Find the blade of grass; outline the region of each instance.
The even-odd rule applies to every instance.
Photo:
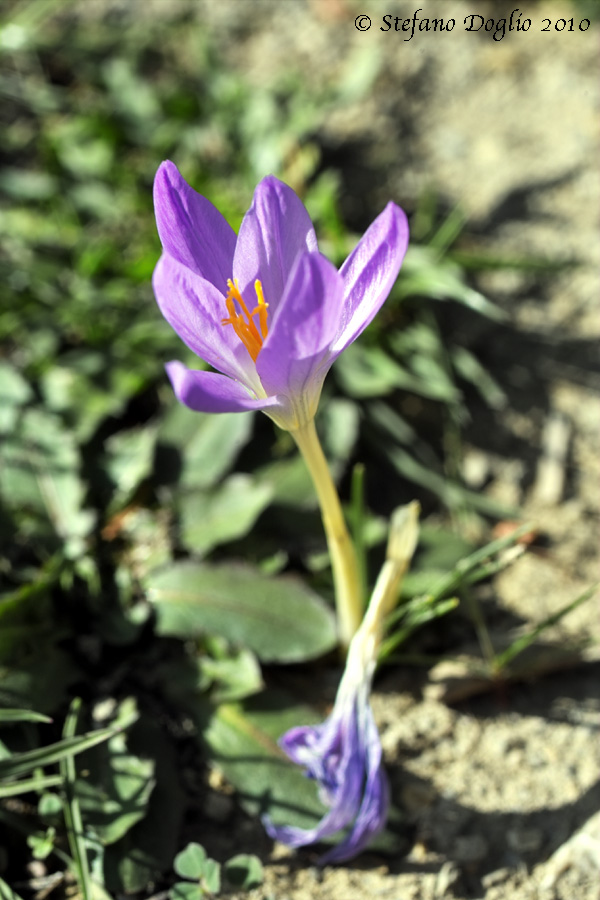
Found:
[[[17,893],[13,891],[7,883],[0,877],[0,900],[23,900]]]
[[[75,867],[75,872],[83,900],[92,900],[92,888],[80,806],[75,793],[76,771],[74,754],[72,753],[63,757],[60,762],[60,769],[64,782],[64,788],[63,811],[69,844]],[[65,740],[72,739],[75,735],[81,702],[80,698],[75,698],[72,703],[63,727],[63,736]]]
[[[70,755],[76,755],[102,742],[107,740],[115,734],[123,730],[137,718],[137,713],[131,716],[128,720],[119,722],[118,726],[114,726],[91,732],[75,737],[67,738],[50,745],[32,750],[14,754],[8,759],[0,760],[0,779],[15,777],[28,773],[37,767],[50,765],[58,762]]]
[[[28,722],[51,723],[53,720],[49,717],[31,710],[21,709],[0,709],[0,723],[11,722]]]
[[[519,638],[506,650],[494,658],[494,665],[497,672],[501,671],[521,653],[529,647],[543,631],[559,622],[563,617],[594,596],[600,587],[600,581],[590,587],[576,599],[549,616],[529,632]]]
[[[36,777],[2,785],[0,785],[0,798],[4,798],[14,796],[32,791],[41,791],[51,787],[57,786],[62,784],[62,776],[58,775],[44,776]]]
[[[379,661],[383,661],[401,644],[409,638],[414,631],[422,625],[455,609],[459,602],[457,598],[450,598],[446,600],[436,600],[428,596],[415,599],[394,612],[390,618],[398,619],[403,616],[407,617],[407,622],[396,630],[386,639],[382,643],[379,655]]]
[[[435,585],[431,593],[433,598],[438,599],[449,593],[454,593],[460,585],[468,579],[468,583],[479,580],[477,571],[479,564],[487,564],[489,560],[501,551],[513,545],[524,535],[532,531],[532,524],[524,524],[509,535],[491,542],[467,557],[459,561],[455,567]],[[492,562],[492,569],[485,567],[482,571],[486,572],[480,577],[486,577],[487,573],[494,571]]]

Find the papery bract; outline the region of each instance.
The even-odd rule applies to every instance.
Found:
[[[344,828],[350,827],[350,832],[341,843],[320,858],[320,864],[344,861],[358,854],[384,826],[387,815],[389,795],[387,779],[383,768],[381,743],[369,703],[370,673],[366,671],[360,681],[348,676],[348,669],[339,689],[333,711],[322,725],[292,728],[278,742],[291,760],[305,768],[307,776],[317,780],[321,799],[330,809],[314,829],[303,829],[286,825],[275,825],[266,817],[264,823],[270,836],[292,847],[297,847],[316,842]]]
[[[195,410],[205,412],[230,412],[261,409],[286,430],[300,429],[315,416],[324,377],[338,355],[364,330],[385,300],[399,272],[409,239],[405,213],[390,202],[369,228],[339,271],[318,251],[315,233],[307,211],[292,189],[271,175],[260,182],[237,236],[216,208],[187,184],[171,161],[162,163],[155,178],[154,195],[157,224],[164,252],[153,275],[154,291],[162,313],[185,343],[217,372],[191,370],[175,360],[166,366],[178,400]]]

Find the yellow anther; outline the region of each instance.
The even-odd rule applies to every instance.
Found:
[[[229,317],[221,320],[223,326],[230,324],[239,338],[255,362],[268,333],[267,316],[268,305],[265,301],[261,282],[257,279],[254,285],[258,301],[258,305],[250,312],[242,296],[237,279],[233,280],[229,279],[227,283],[228,291],[226,298],[226,304]],[[253,318],[256,314],[259,318],[260,333]],[[236,302],[242,312],[238,313],[235,306]]]

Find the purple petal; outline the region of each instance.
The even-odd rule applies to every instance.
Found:
[[[242,385],[223,375],[216,373],[188,369],[180,361],[172,361],[166,365],[166,370],[178,400],[193,410],[200,412],[213,413],[240,412],[277,406],[277,398],[253,399]]]
[[[318,782],[323,801],[330,806],[330,810],[313,829],[302,829],[294,826],[276,825],[265,818],[265,826],[270,836],[293,847],[313,843],[347,826],[353,826],[343,842],[319,859],[320,864],[343,861],[357,854],[385,824],[388,805],[388,790],[386,777],[382,765],[382,755],[379,737],[368,700],[368,685],[366,681],[347,694],[342,688],[338,695],[332,715],[322,725],[293,728],[282,737],[280,744],[288,756],[306,769],[306,774]]]
[[[407,248],[409,233],[405,213],[391,201],[368,229],[340,269],[344,284],[344,311],[339,331],[332,349],[335,357],[340,354],[369,324],[387,297],[398,275]]]
[[[338,330],[342,300],[342,280],[334,266],[319,253],[304,253],[298,259],[291,272],[280,304],[270,322],[268,335],[257,358],[256,367],[267,394],[283,394],[291,397],[293,403],[302,402],[312,418],[315,409],[308,409],[318,401],[323,379],[329,366],[329,348]]]
[[[356,856],[385,825],[389,803],[389,788],[382,762],[382,754],[379,736],[370,707],[368,705],[364,711],[366,721],[359,725],[365,745],[363,763],[366,769],[366,780],[362,802],[351,831],[344,841],[324,855],[318,862],[323,865],[333,862],[341,862]]]
[[[303,251],[316,252],[318,248],[314,229],[307,211],[293,190],[273,176],[268,176],[259,183],[255,191],[252,204],[242,221],[236,246],[233,267],[234,277],[238,279],[242,293],[250,288],[250,295],[254,295],[254,280],[261,279],[265,299],[270,308],[270,316],[274,314],[282,297],[289,274],[298,255]]]
[[[232,277],[236,234],[212,203],[192,189],[182,177],[177,168],[171,161],[164,161],[158,169],[154,184],[154,202],[158,231],[164,250],[180,263],[215,286],[222,292],[226,291],[227,280]]]
[[[194,353],[210,365],[227,375],[242,381],[252,388],[258,388],[255,366],[247,351],[231,327],[222,325],[221,320],[227,313],[224,297],[212,284],[189,270],[167,254],[163,254],[154,270],[153,287],[157,301],[163,315],[179,336]]]

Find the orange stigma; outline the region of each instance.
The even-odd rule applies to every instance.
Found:
[[[236,334],[244,345],[255,363],[264,341],[268,333],[267,318],[268,305],[265,301],[261,282],[257,279],[254,284],[258,303],[251,313],[248,309],[239,289],[238,281],[229,279],[227,283],[228,291],[226,298],[226,304],[229,317],[221,320],[221,325],[232,325]],[[258,315],[258,328],[253,317]],[[241,309],[241,313],[237,313],[235,303]]]

